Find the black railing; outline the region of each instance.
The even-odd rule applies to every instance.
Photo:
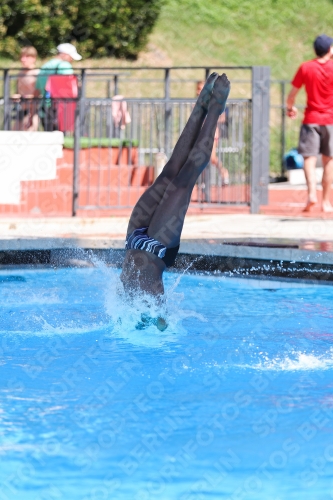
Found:
[[[239,96],[229,99],[225,121],[220,123],[211,166],[200,180],[193,197],[193,202],[204,206],[208,204],[251,204],[251,212],[258,212],[260,204],[267,203],[269,134],[269,67],[228,67],[214,68],[202,67],[174,68],[141,68],[85,69],[75,70],[79,87],[78,97],[74,99],[36,98],[29,99],[13,98],[18,72],[14,69],[3,71],[3,97],[0,103],[0,119],[4,130],[62,130],[65,135],[65,146],[72,140],[74,173],[73,192],[73,215],[79,210],[104,209],[133,206],[135,199],[133,182],[136,178],[137,196],[154,178],[154,169],[169,157],[177,139],[188,118],[195,100],[178,94],[188,93],[191,85],[194,94],[194,82],[205,79],[212,70],[228,71],[234,95],[239,91]],[[124,95],[131,121],[123,127],[116,123],[113,111],[115,99],[109,97],[112,92]],[[120,163],[128,167],[128,172],[124,174],[124,167],[111,175],[116,140],[120,141],[118,151],[121,159],[125,153],[127,163],[122,159]],[[99,169],[87,154],[82,152],[87,146],[97,157],[103,155],[104,169]],[[147,85],[153,81],[155,92],[161,96],[137,97],[132,94],[148,92]],[[102,184],[112,177],[118,189],[117,195],[111,196],[109,186]],[[133,167],[151,169],[143,175],[146,181],[139,182]],[[142,78],[141,71],[151,74],[160,73],[160,78]],[[250,82],[247,97],[240,97],[241,89]],[[106,84],[106,94],[99,94],[99,83]],[[92,175],[101,182],[92,190]],[[120,194],[127,184],[129,188],[127,198]],[[178,72],[182,78],[176,78]]]

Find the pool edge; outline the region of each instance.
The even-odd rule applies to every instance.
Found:
[[[215,276],[224,276],[229,277],[301,281],[310,284],[333,284],[333,255],[326,252],[310,252],[303,250],[288,249],[270,248],[239,247],[230,245],[210,245],[199,241],[197,244],[191,243],[191,248],[186,248],[186,241],[182,246],[177,258],[175,265],[170,271],[207,274]],[[0,270],[22,267],[34,268],[47,267],[55,268],[68,267],[87,267],[95,265],[98,260],[110,266],[121,268],[125,251],[117,245],[110,248],[101,248],[77,247],[73,246],[47,248],[11,249],[0,251]],[[193,253],[196,248],[199,252]],[[255,256],[256,252],[260,256]]]

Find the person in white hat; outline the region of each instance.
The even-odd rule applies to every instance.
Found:
[[[77,61],[81,60],[82,56],[78,54],[76,47],[72,44],[68,43],[64,43],[57,46],[58,54],[58,58],[61,58],[62,60],[66,60],[69,62],[73,61],[71,60]]]
[[[57,46],[57,55],[48,61],[41,67],[36,83],[36,88],[37,94],[41,97],[47,97],[46,92],[46,86],[48,77],[54,74],[69,75],[73,74],[73,68],[71,62],[81,60],[82,56],[78,54],[76,47],[69,43],[63,43]],[[49,110],[41,110],[40,116],[45,130],[53,130],[52,119],[44,120],[45,116],[43,116]]]

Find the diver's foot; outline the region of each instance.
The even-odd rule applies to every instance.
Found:
[[[214,84],[213,92],[210,100],[209,107],[214,107],[219,106],[219,113],[222,114],[225,109],[226,102],[230,91],[230,83],[226,75],[227,74],[223,74],[217,78]]]
[[[197,100],[197,103],[207,112],[210,100],[214,85],[215,82],[218,77],[218,74],[214,72],[209,76],[204,85],[204,86],[201,91]]]
[[[333,207],[330,202],[322,202],[322,211],[326,213],[332,213],[333,211]]]
[[[308,213],[313,211],[317,203],[317,201],[310,201],[310,199],[307,203],[306,207],[303,209],[303,213],[304,212]]]
[[[147,328],[151,325],[155,325],[158,329],[158,330],[163,331],[168,327],[168,324],[166,320],[161,316],[156,317],[158,318],[152,318],[149,314],[145,313],[141,313],[141,321],[139,321],[135,327],[138,330],[143,330]]]
[[[168,325],[164,317],[159,316],[156,320],[156,322],[155,324],[160,331],[164,331],[168,326]]]

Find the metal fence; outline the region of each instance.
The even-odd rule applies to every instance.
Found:
[[[119,93],[129,98],[148,99],[187,99],[194,95],[196,82],[201,79],[205,79],[210,72],[219,68],[198,67],[148,68],[106,68],[74,69],[80,84],[83,95],[89,99],[95,99],[97,95],[101,99],[109,99]],[[286,117],[285,101],[290,81],[272,79],[270,83],[270,169],[273,174],[284,174],[283,157],[286,151],[297,145],[302,112],[297,120],[291,120]],[[232,85],[232,97],[252,99],[252,83],[249,74],[249,67],[233,67],[231,68],[222,68],[230,74]],[[15,92],[19,69],[3,69],[0,73],[0,95],[11,95]],[[298,97],[298,106],[301,112],[304,107],[304,99]]]
[[[81,111],[84,115],[82,136],[86,138],[91,146],[89,155],[82,149],[80,153],[79,168],[79,178],[76,184],[76,202],[75,210],[100,210],[121,207],[131,207],[143,192],[153,181],[168,158],[193,108],[194,101],[127,101],[128,109],[132,122],[119,134],[112,125],[111,104],[109,100],[86,102]],[[192,204],[250,204],[249,188],[250,168],[251,104],[248,100],[228,102],[227,120],[219,124],[216,139],[215,164],[211,163],[199,179],[192,197]],[[113,140],[115,145],[120,134],[119,147],[105,147],[105,143],[112,135],[117,136]],[[98,181],[92,181],[98,171]]]
[[[77,72],[80,92],[77,99],[11,99],[18,73],[5,69],[3,77],[3,97],[0,102],[0,122],[5,130],[27,130],[27,120],[39,130],[63,130],[65,134],[64,155],[63,165],[72,166],[73,188],[73,215],[87,211],[101,212],[118,208],[131,208],[143,192],[153,181],[159,170],[170,156],[173,148],[193,108],[195,99],[172,97],[172,85],[176,80],[171,78],[171,69],[165,67],[162,79],[151,79],[155,84],[159,81],[159,94],[162,86],[163,91],[161,97],[145,98],[126,97],[126,104],[131,120],[123,129],[115,122],[113,110],[114,99],[110,95],[122,91],[123,80],[129,76],[125,71],[107,75],[102,71],[96,76],[97,71],[90,73],[85,70]],[[260,203],[267,203],[269,134],[268,125],[269,101],[269,68],[265,67],[228,68],[252,74],[250,97],[229,99],[225,117],[219,124],[211,163],[199,179],[192,196],[192,204],[201,207],[223,205],[251,205],[251,212],[258,212]],[[96,98],[89,96],[88,87],[95,78],[106,87],[106,96]],[[193,71],[201,71],[203,80],[212,68],[184,68]],[[199,77],[189,79],[192,85]],[[176,72],[180,68],[172,68]]]
[[[297,107],[299,112],[297,117],[294,121],[287,117],[286,111],[286,98],[290,88],[290,82],[283,80],[272,80],[270,87],[271,100],[270,109],[270,171],[275,174],[284,175],[283,157],[287,151],[293,148],[297,148],[300,128],[301,126],[305,104],[305,93],[301,91],[297,98]]]

